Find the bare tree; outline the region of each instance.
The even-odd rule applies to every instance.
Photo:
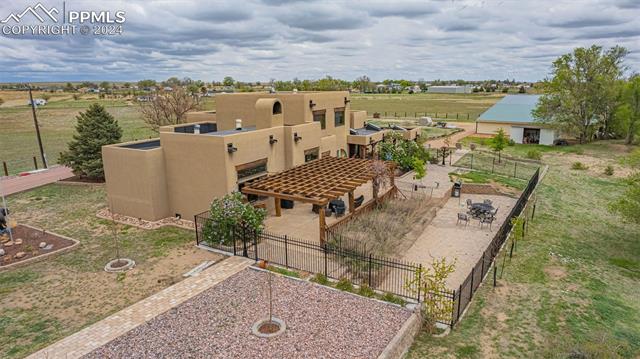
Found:
[[[385,161],[376,160],[371,163],[371,170],[373,175],[372,182],[372,187],[374,200],[377,201],[380,189],[386,186],[390,183],[390,179],[393,174]]]
[[[169,125],[180,124],[185,122],[187,112],[198,109],[198,103],[183,87],[176,87],[173,91],[169,91],[161,93],[155,96],[148,101],[144,102],[139,102],[140,110],[144,121],[155,130],[162,126]]]

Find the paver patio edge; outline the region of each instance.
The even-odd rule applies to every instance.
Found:
[[[45,348],[27,357],[30,359],[67,358],[65,359],[78,358],[88,353],[176,306],[212,287],[233,275],[252,265],[255,261],[242,257],[231,257],[224,260],[195,276],[187,278],[176,284],[146,298]]]

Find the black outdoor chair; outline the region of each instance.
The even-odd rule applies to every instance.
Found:
[[[469,221],[469,217],[467,214],[463,213],[458,213],[457,216],[457,220],[456,225],[457,225],[461,222],[459,221],[464,221],[465,223],[465,227],[468,225]]]
[[[491,232],[492,228],[492,223],[494,220],[495,219],[491,216],[482,216],[480,219],[480,228],[482,229],[484,224],[488,224]]]
[[[485,204],[492,205],[492,201],[490,199],[486,199],[482,202]]]
[[[467,199],[466,202],[467,207],[470,208],[472,205],[473,201],[471,199]]]
[[[294,206],[294,201],[290,200],[281,199],[281,208],[288,209],[292,209]]]
[[[357,208],[363,204],[364,200],[364,195],[360,195],[359,197],[355,198],[354,203],[354,208]]]

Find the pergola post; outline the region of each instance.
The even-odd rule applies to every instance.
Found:
[[[351,190],[348,194],[349,211],[350,213],[354,212],[355,208],[354,199],[354,192],[352,191]]]
[[[325,231],[326,227],[325,214],[325,207],[324,205],[319,208],[319,227],[320,233],[319,231],[320,245],[324,244],[325,240]]]
[[[276,216],[279,217],[281,216],[281,199],[277,197],[274,197],[275,204],[275,208]]]

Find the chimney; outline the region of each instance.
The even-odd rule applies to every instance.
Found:
[[[242,130],[242,120],[240,119],[236,119],[235,122],[235,129],[238,130]]]

